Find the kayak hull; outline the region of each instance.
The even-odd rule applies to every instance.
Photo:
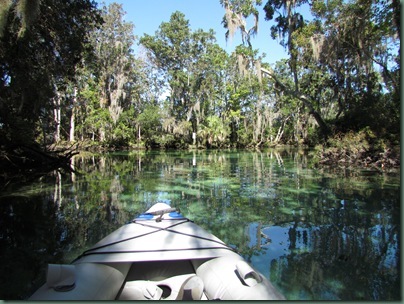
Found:
[[[158,203],[130,223],[118,229],[101,240],[90,249],[84,252],[71,265],[60,265],[60,269],[53,266],[48,269],[47,282],[31,296],[29,300],[143,300],[156,299],[177,300],[211,300],[215,299],[226,300],[281,300],[285,299],[263,275],[254,269],[230,247],[218,238],[186,218],[166,204]]]

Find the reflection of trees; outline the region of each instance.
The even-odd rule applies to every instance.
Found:
[[[324,226],[306,233],[312,245],[310,252],[296,251],[277,260],[273,260],[271,264],[271,272],[272,276],[288,295],[300,300],[302,292],[310,299],[318,299],[367,300],[399,299],[399,281],[398,264],[399,258],[398,231],[394,229],[385,232],[390,236],[386,239],[380,238],[375,240],[374,227],[353,229],[348,234],[331,226]],[[301,245],[309,245],[303,239]],[[287,285],[282,283],[287,276]],[[300,231],[300,239],[304,234]]]
[[[289,245],[290,254],[283,256],[278,260],[273,260],[271,264],[271,276],[284,290],[288,294],[293,296],[297,299],[301,299],[302,293],[309,299],[325,299],[362,300],[399,299],[399,275],[398,271],[400,250],[398,239],[400,226],[394,223],[398,218],[398,210],[383,208],[387,206],[392,206],[397,199],[382,195],[379,210],[367,213],[360,209],[354,201],[344,201],[339,207],[328,210],[316,211],[319,213],[328,213],[326,217],[322,214],[320,222],[316,222],[316,214],[311,216],[312,222],[306,223],[296,221],[289,224]],[[282,285],[286,275],[288,285]]]
[[[398,299],[397,270],[399,258],[398,234],[399,220],[397,191],[380,191],[384,186],[373,183],[380,180],[371,176],[371,184],[368,177],[352,173],[348,176],[325,176],[313,174],[307,168],[307,157],[299,153],[286,155],[285,159],[293,159],[293,165],[283,160],[280,154],[249,153],[227,155],[227,164],[212,162],[212,171],[207,177],[213,180],[218,176],[229,177],[222,184],[215,182],[210,188],[215,189],[214,194],[204,198],[206,205],[206,211],[200,211],[200,216],[192,214],[195,220],[227,242],[236,246],[247,258],[256,255],[265,254],[265,239],[247,233],[245,228],[252,222],[265,226],[271,223],[280,224],[285,227],[289,227],[287,253],[281,258],[271,262],[271,278],[281,285],[285,280],[289,283],[283,287],[287,294],[295,295],[297,300],[303,296],[316,299],[321,295],[325,299]],[[211,215],[210,219],[203,218],[207,213]],[[389,193],[395,193],[393,197],[389,197]],[[251,239],[255,239],[255,243],[251,245]]]
[[[0,242],[0,253],[2,262],[0,268],[1,278],[0,299],[22,299],[31,294],[34,288],[39,286],[44,278],[45,259],[50,263],[55,262],[62,257],[63,235],[63,226],[59,222],[57,206],[52,199],[53,193],[48,198],[37,195],[27,196],[11,196],[0,198],[0,229],[1,233]]]
[[[119,200],[119,193],[122,189],[118,180],[111,177],[116,171],[110,171],[108,160],[98,162],[91,158],[79,158],[75,160],[76,170],[86,173],[71,178],[58,172],[43,178],[36,184],[31,186],[35,191],[29,190],[26,195],[13,194],[0,198],[0,231],[2,231],[0,239],[1,259],[8,262],[0,265],[1,274],[9,274],[1,276],[0,299],[23,299],[29,295],[42,284],[45,278],[45,271],[47,263],[68,263],[80,253],[87,248],[131,218],[127,212],[121,208]]]
[[[55,183],[54,200],[55,204],[59,207],[61,206],[62,200],[62,179],[61,174],[58,170],[57,172],[55,172],[56,177],[55,179]]]

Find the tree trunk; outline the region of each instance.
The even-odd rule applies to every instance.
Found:
[[[100,142],[104,142],[106,140],[105,131],[102,127],[100,127],[99,132]]]
[[[75,140],[75,108],[77,101],[77,87],[74,87],[73,104],[72,108],[72,112],[70,122],[70,127],[69,138],[70,142],[74,142]]]
[[[54,115],[55,129],[54,140],[55,142],[59,142],[60,140],[60,130],[61,116],[60,99],[60,95],[58,92],[54,100],[55,104]]]
[[[69,138],[70,142],[74,142],[75,140],[75,110],[73,106],[72,111],[70,122],[70,127]]]
[[[287,121],[289,120],[291,116],[287,116],[283,122],[282,123],[278,130],[277,135],[274,142],[275,142],[276,145],[279,142],[283,135],[285,126]]]
[[[256,118],[253,123],[254,127],[253,134],[253,141],[256,143],[258,143],[262,141],[262,136],[260,140],[260,136],[262,133],[262,122],[261,103],[261,93],[260,93],[257,104],[255,108],[256,112]]]
[[[140,148],[141,136],[141,127],[139,124],[138,129],[138,148]]]

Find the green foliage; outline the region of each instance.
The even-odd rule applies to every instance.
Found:
[[[198,135],[203,144],[207,144],[208,147],[213,148],[218,148],[223,147],[226,142],[227,142],[230,131],[228,127],[219,117],[215,116],[208,116],[205,121],[206,125],[202,125],[199,130]]]
[[[122,6],[116,3],[112,3],[108,8],[104,8],[102,16],[104,20],[103,26],[92,33],[92,42],[94,46],[97,64],[98,80],[101,100],[100,101],[101,107],[108,108],[112,119],[116,124],[123,110],[128,108],[130,103],[130,92],[134,70],[134,58],[132,54],[132,47],[135,42],[135,37],[133,33],[134,25],[124,21],[125,12],[123,11]]]
[[[115,3],[97,10],[91,1],[32,0],[5,0],[0,12],[0,141],[17,143],[39,141],[44,144],[69,139],[69,131],[75,131],[75,140],[96,142],[105,146],[134,146],[148,148],[186,148],[194,143],[192,134],[197,133],[197,145],[205,147],[258,147],[282,144],[319,144],[339,133],[337,140],[349,145],[343,134],[360,134],[361,130],[369,130],[386,145],[398,144],[400,132],[400,75],[398,5],[379,1],[315,0],[310,6],[312,16],[304,15],[300,9],[308,1],[248,0],[220,0],[225,12],[223,23],[229,37],[240,31],[243,43],[230,55],[217,44],[214,30],[191,30],[190,22],[181,11],[174,12],[168,21],[162,21],[154,35],[145,35],[138,40],[146,52],[138,58],[131,50],[137,39],[133,32],[134,24],[125,21],[123,6]],[[266,56],[253,48],[253,37],[258,29],[259,7],[263,4],[266,21],[275,21],[270,29],[264,30],[287,49],[290,56],[271,65],[264,61]],[[252,20],[254,24],[249,29],[246,24]]]
[[[131,125],[133,121],[134,112],[133,107],[120,115],[119,119],[113,129],[112,139],[110,140],[110,144],[117,147],[128,147],[130,142],[134,142],[137,134],[135,127]]]
[[[1,19],[2,31],[0,46],[0,107],[1,141],[7,139],[15,143],[22,142],[28,143],[35,141],[35,126],[43,113],[50,113],[53,108],[52,99],[55,95],[54,85],[58,82],[65,83],[75,75],[75,70],[88,47],[88,38],[87,33],[101,20],[93,2],[85,0],[75,1],[44,0],[42,1],[13,1],[7,13],[1,11],[1,16],[8,16],[7,20]],[[32,12],[26,9],[32,5],[38,5]],[[20,121],[24,121],[23,129],[18,125]],[[18,15],[18,10],[23,10],[24,14]],[[22,3],[29,5],[22,8]]]
[[[369,143],[365,132],[358,134],[351,132],[350,133],[337,135],[329,139],[327,145],[323,145],[321,144],[316,146],[313,155],[313,160],[315,164],[333,164],[340,162],[348,165],[352,164],[359,159],[368,151],[369,147]]]
[[[137,122],[140,127],[142,131],[142,138],[145,143],[146,147],[153,147],[157,145],[161,145],[163,146],[166,144],[157,139],[160,137],[162,127],[161,122],[161,116],[159,107],[151,105],[148,105],[141,114],[139,114],[137,118]]]
[[[220,0],[220,4],[224,7],[225,11],[225,15],[222,20],[222,24],[227,30],[226,35],[225,33],[226,40],[233,37],[236,31],[240,30],[242,40],[243,44],[247,44],[250,48],[252,47],[251,42],[251,38],[255,36],[258,31],[258,27],[259,13],[256,6],[263,4],[261,0]],[[252,15],[254,19],[254,24],[249,28],[246,27],[246,19]]]

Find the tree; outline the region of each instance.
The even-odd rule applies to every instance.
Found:
[[[132,47],[135,42],[135,37],[133,33],[134,25],[123,20],[125,13],[122,8],[122,4],[112,3],[106,9],[104,6],[103,15],[104,23],[100,28],[95,30],[91,35],[92,42],[94,46],[97,63],[97,73],[101,95],[100,104],[100,108],[107,108],[109,112],[114,125],[116,125],[122,112],[130,107],[130,101],[131,85],[133,82],[135,67],[135,60],[132,51]],[[106,133],[101,130],[100,140],[104,142]]]
[[[0,162],[3,169],[12,172],[27,172],[32,175],[39,171],[43,172],[59,167],[68,167],[70,157],[75,153],[71,151],[58,152],[48,150],[48,145],[52,142],[55,130],[59,127],[62,120],[62,114],[54,121],[54,113],[58,116],[58,111],[63,106],[54,98],[58,98],[57,93],[58,89],[74,79],[76,69],[81,63],[85,53],[90,51],[87,32],[98,25],[101,20],[95,5],[92,1],[86,0],[69,1],[55,0],[28,1],[24,0],[17,1],[2,1],[0,9],[0,147],[1,151]],[[43,145],[39,145],[40,140]]]
[[[155,36],[146,35],[140,39],[141,44],[148,49],[150,58],[158,68],[169,85],[170,89],[171,113],[177,121],[185,119],[191,109],[189,83],[190,82],[191,48],[190,40],[191,38],[191,32],[189,28],[189,21],[185,19],[185,15],[177,11],[172,14],[169,22],[163,22],[160,26]]]
[[[316,17],[315,23],[323,25],[317,27],[317,43],[313,45],[317,50],[319,63],[327,67],[331,71],[335,93],[338,101],[338,109],[337,120],[339,117],[352,121],[350,125],[355,131],[364,127],[370,123],[362,119],[364,111],[377,116],[373,122],[380,121],[379,112],[371,109],[385,108],[381,112],[385,112],[387,104],[383,105],[383,98],[390,95],[398,106],[398,71],[400,71],[398,38],[399,27],[389,20],[393,20],[396,8],[392,2],[358,0],[347,3],[343,3],[339,1],[332,1],[328,3],[315,2],[313,6],[313,12]],[[383,90],[389,94],[382,94]],[[385,121],[380,125],[386,125]]]
[[[12,13],[13,9],[15,12],[15,16],[20,20],[20,26],[18,32],[18,37],[22,37],[25,33],[33,24],[36,20],[39,14],[40,8],[40,0],[19,0],[15,1],[11,0],[3,0],[0,9],[0,39],[3,35],[8,22],[7,20]]]
[[[233,38],[237,30],[240,30],[241,35],[243,44],[247,44],[251,49],[252,45],[251,42],[251,38],[257,34],[258,30],[259,13],[255,6],[263,4],[261,0],[220,0],[220,4],[225,8],[225,15],[222,21],[223,26],[227,29],[226,35],[226,39]],[[246,19],[252,14],[254,18],[254,23],[252,27],[248,29]]]
[[[209,147],[214,147],[219,148],[224,146],[227,140],[229,133],[229,129],[225,122],[217,116],[208,116],[206,119],[206,125],[202,125],[198,132],[199,138],[200,136],[201,141]]]
[[[183,13],[177,11],[172,14],[169,22],[163,22],[154,36],[146,35],[139,40],[148,51],[149,60],[158,68],[161,76],[168,85],[170,94],[166,100],[164,113],[163,130],[169,131],[181,141],[191,136],[186,133],[196,133],[201,120],[206,116],[207,104],[211,102],[217,88],[218,61],[217,56],[223,58],[223,55],[215,44],[214,32],[211,30],[207,32],[200,30],[192,32],[189,27],[189,22]],[[208,72],[211,67],[215,68]]]
[[[192,63],[191,70],[192,77],[190,82],[191,92],[191,98],[193,106],[190,119],[193,125],[192,129],[194,133],[198,133],[200,124],[210,115],[220,115],[219,108],[223,102],[222,100],[224,96],[223,91],[225,88],[224,82],[226,81],[224,72],[228,59],[227,53],[217,44],[209,41],[212,36],[212,32],[205,32],[201,30],[197,30],[193,35],[192,44],[192,53],[195,58]]]
[[[289,65],[294,77],[295,91],[299,91],[299,85],[297,65],[297,56],[296,45],[294,42],[293,36],[294,32],[305,25],[303,17],[297,10],[301,5],[307,2],[307,0],[268,0],[264,7],[265,15],[265,20],[273,20],[276,11],[278,15],[274,20],[278,23],[271,27],[271,36],[273,39],[280,38],[280,44],[286,48],[290,55]]]
[[[256,59],[257,51],[254,51],[252,46],[251,39],[258,31],[258,27],[259,13],[255,6],[262,4],[261,0],[219,0],[225,9],[225,14],[222,23],[227,30],[225,39],[232,38],[237,30],[238,29],[240,30],[242,38],[242,46],[239,46],[236,51],[238,63],[239,72],[245,76],[250,74],[248,70],[256,68],[256,73],[261,81],[260,63],[262,58]],[[246,28],[247,18],[252,15],[254,16],[254,25],[249,29]]]
[[[139,125],[139,134],[141,129],[145,131],[142,132],[142,138],[145,143],[146,147],[152,147],[162,144],[160,145],[164,146],[164,140],[161,140],[160,136],[162,127],[160,110],[157,106],[147,105],[145,109],[142,112],[137,118],[137,121]],[[138,139],[141,140],[141,138]]]
[[[262,60],[264,56],[258,56],[258,51],[253,49],[251,39],[258,31],[258,26],[259,14],[256,6],[262,5],[262,1],[240,0],[221,0],[220,3],[225,7],[225,15],[222,22],[225,28],[227,28],[226,38],[232,37],[238,29],[240,30],[243,44],[237,47],[234,55],[237,61],[237,65],[239,74],[248,78],[248,85],[249,91],[244,90],[242,94],[237,93],[230,95],[233,105],[237,104],[234,99],[241,97],[249,101],[249,107],[240,104],[240,109],[247,109],[245,114],[235,108],[230,112],[233,120],[232,124],[232,139],[242,134],[245,145],[254,145],[259,146],[268,140],[265,136],[266,130],[271,123],[271,109],[265,108],[271,104],[264,101],[265,90],[263,84],[262,73],[269,70],[262,68]],[[246,26],[247,20],[252,14],[254,20],[254,24],[248,31]],[[243,80],[240,78],[236,78],[238,83],[233,85],[236,91],[243,87]],[[244,121],[243,132],[240,128],[237,132],[235,126],[239,124],[240,117],[243,117]],[[252,130],[248,129],[247,125],[252,125]]]
[[[55,95],[55,83],[60,81],[64,82],[74,77],[76,67],[88,47],[88,40],[87,31],[94,27],[100,22],[99,15],[94,3],[88,0],[70,1],[55,0],[27,1],[5,1],[6,5],[1,7],[0,16],[1,31],[0,52],[0,122],[1,126],[0,135],[2,142],[24,143],[28,144],[34,142],[37,134],[36,127],[41,117],[52,115],[54,107],[53,99]]]
[[[243,146],[247,145],[251,142],[252,134],[248,134],[249,127],[248,118],[252,107],[252,103],[256,92],[253,87],[251,78],[248,78],[250,74],[249,69],[249,60],[244,61],[245,56],[251,56],[250,49],[244,46],[237,46],[236,51],[231,54],[227,69],[226,90],[225,100],[221,114],[226,122],[230,127],[230,142],[235,146],[239,145]],[[244,55],[246,51],[248,55]]]

